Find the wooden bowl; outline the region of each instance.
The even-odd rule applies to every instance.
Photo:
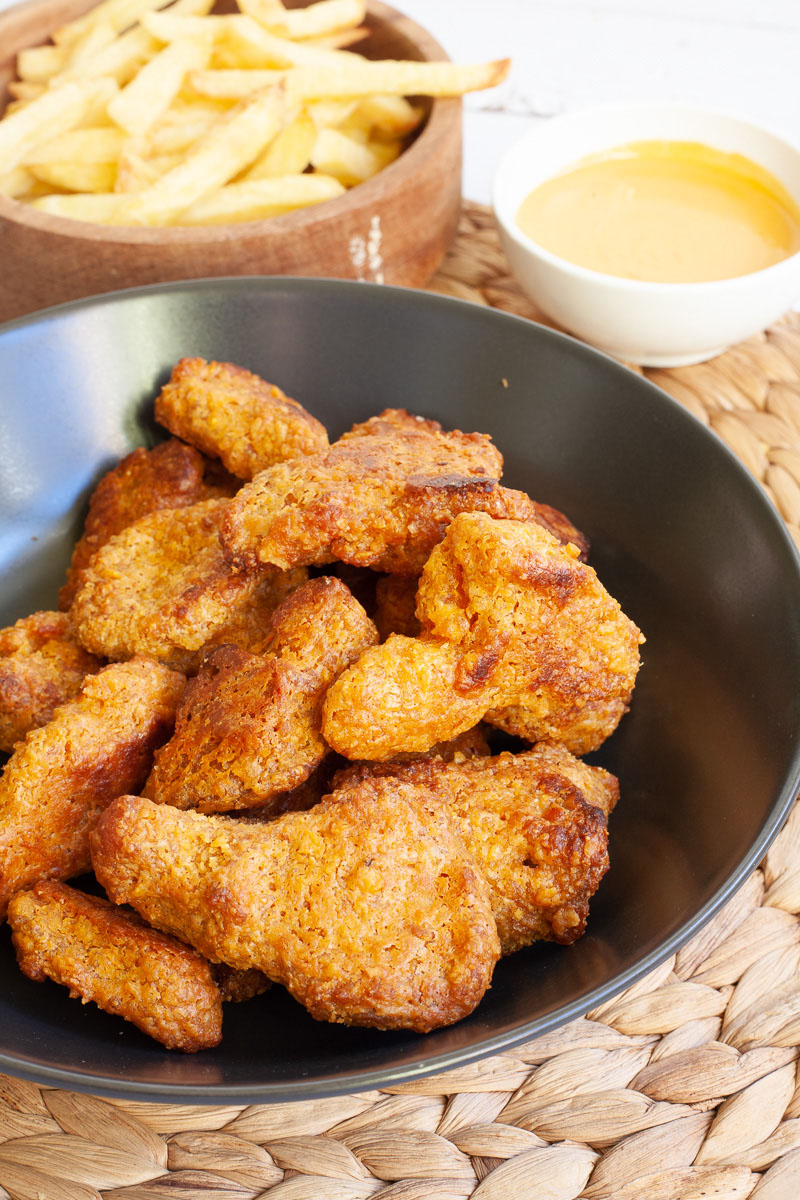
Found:
[[[0,322],[53,304],[129,286],[210,276],[273,275],[328,276],[421,287],[431,278],[455,232],[461,201],[461,105],[458,99],[433,100],[421,132],[399,158],[373,178],[330,201],[278,217],[244,223],[203,227],[148,228],[112,227],[42,213],[28,205],[0,195]],[[92,8],[94,0],[31,0],[0,14],[0,112],[5,108],[18,50],[47,42],[51,30]],[[369,0],[367,23],[372,33],[363,46],[367,57],[442,61],[448,56],[430,34],[396,10],[376,0]]]

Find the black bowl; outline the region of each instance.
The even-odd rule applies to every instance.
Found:
[[[53,607],[92,484],[121,454],[158,436],[151,417],[152,398],[179,356],[192,355],[235,361],[276,382],[323,420],[334,435],[386,406],[401,406],[459,428],[490,432],[506,458],[506,481],[565,510],[592,539],[592,560],[601,578],[648,637],[632,710],[596,759],[620,775],[622,799],[612,821],[612,867],[594,900],[587,935],[571,949],[542,944],[513,955],[498,966],[493,987],[470,1019],[425,1037],[318,1025],[280,989],[227,1012],[221,1047],[192,1057],[167,1052],[122,1022],[72,1000],[54,984],[34,984],[17,972],[7,931],[0,938],[0,1069],[51,1084],[115,1095],[196,1102],[288,1100],[388,1085],[495,1053],[582,1014],[644,974],[693,935],[755,867],[791,805],[800,773],[800,562],[784,526],[755,481],[721,442],[663,393],[616,363],[573,340],[517,318],[424,293],[323,280],[249,278],[144,288],[67,305],[4,327],[0,334],[0,559],[3,574],[0,625],[40,607]]]

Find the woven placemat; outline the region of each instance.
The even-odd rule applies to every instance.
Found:
[[[800,811],[798,805],[759,869],[691,943],[642,981],[580,1020],[501,1056],[385,1091],[279,1105],[205,1107],[105,1100],[0,1076],[0,1192],[16,1200],[248,1200],[268,1194],[271,1200],[589,1200],[796,1200],[800,1195],[800,922]],[[645,373],[720,434],[768,491],[798,541],[800,532],[800,313],[704,365]],[[541,320],[511,280],[489,210],[468,203],[452,250],[431,289]]]

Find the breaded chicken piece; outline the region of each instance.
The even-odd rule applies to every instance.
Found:
[[[305,571],[282,572],[268,569],[249,576],[232,571],[223,559],[217,535],[228,501],[217,498],[186,507],[152,513],[136,521],[101,548],[86,571],[83,585],[74,600],[71,615],[77,638],[86,649],[117,661],[138,654],[147,655],[188,672],[198,667],[204,647],[225,642],[257,649],[264,639],[272,612],[280,601],[306,578]]]
[[[68,879],[90,869],[89,834],[103,809],[118,795],[139,790],[151,769],[153,753],[170,735],[185,677],[151,660],[136,659],[123,664],[113,664],[86,678],[77,696],[57,709],[50,723],[29,733],[17,746],[0,777],[0,918],[4,917],[11,894],[45,878]]]
[[[191,505],[216,496],[233,494],[210,485],[205,478],[206,461],[198,451],[173,438],[149,450],[137,448],[102,477],[91,496],[83,534],[75,546],[66,582],[59,592],[59,608],[68,611],[83,581],[86,569],[100,547],[112,537],[142,517],[152,512]]]
[[[209,962],[180,940],[150,928],[137,914],[59,883],[45,882],[12,897],[7,915],[20,969],[37,982],[49,978],[69,988],[71,997],[93,1002],[103,1010],[126,1019],[169,1049],[193,1052],[217,1046],[222,1036],[222,997]]]
[[[612,733],[627,708],[638,671],[641,634],[599,582],[593,569],[579,560],[576,546],[560,544],[549,532],[534,523],[499,520],[477,513],[457,516],[425,566],[417,593],[417,613],[423,630],[416,640],[392,634],[382,645],[370,649],[334,683],[325,698],[322,733],[333,749],[349,758],[384,761],[404,752],[420,752],[473,726],[489,712],[515,704],[526,710],[525,737],[559,742],[578,756],[595,749]]]
[[[322,700],[329,685],[365,648],[378,642],[375,627],[344,584],[334,578],[316,578],[301,586],[276,609],[266,643],[269,653],[257,656],[232,646],[223,646],[209,653],[196,678],[188,684],[179,708],[174,737],[158,752],[143,794],[156,801],[208,813],[265,805],[274,799],[279,812],[283,794],[303,784],[329,751],[320,733]]]
[[[375,606],[374,619],[381,641],[385,641],[388,636],[393,633],[409,637],[416,637],[420,631],[420,625],[416,615],[416,594],[419,581],[417,577],[411,577],[396,575],[381,575],[378,580],[375,591]]]
[[[153,925],[188,942],[207,957],[241,969],[255,967],[286,988],[317,1019],[356,1025],[426,1031],[454,1022],[472,1011],[488,988],[499,948],[487,884],[450,828],[441,806],[396,787],[392,794],[323,801],[306,813],[290,813],[261,826],[180,810],[132,796],[120,799],[106,811],[93,836],[93,865],[98,878],[115,901],[130,904]]]
[[[410,787],[441,804],[456,832],[489,882],[494,914],[504,955],[543,938],[568,945],[584,933],[590,900],[608,867],[606,815],[618,797],[617,778],[600,768],[588,766],[561,748],[541,744],[528,752],[447,762],[432,760],[351,769],[339,773],[333,798],[349,802],[355,794],[365,798],[390,796],[396,786]]]
[[[486,435],[443,431],[439,423],[414,417],[402,410],[389,410],[345,434],[324,453],[277,465],[259,474],[235,496],[222,522],[220,536],[227,559],[239,568],[250,569],[266,564],[284,568],[338,561],[401,575],[416,576],[456,513],[479,510],[500,517],[546,521],[550,515],[523,493],[500,487],[502,457]],[[576,544],[584,545],[580,534],[564,519]]]
[[[258,472],[276,463],[306,455],[325,452],[328,446],[327,433],[323,425],[277,387],[239,366],[196,358],[184,358],[179,361],[155,402],[155,418],[173,433],[212,457],[219,458],[230,472],[241,479],[249,480]]]
[[[86,676],[101,669],[102,661],[79,646],[72,635],[68,615],[58,612],[40,611],[21,619],[11,626],[0,630],[0,750],[8,752],[32,729],[46,724],[52,717],[55,708],[76,694]]]

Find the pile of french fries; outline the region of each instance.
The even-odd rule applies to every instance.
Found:
[[[508,74],[508,59],[475,65],[391,60],[370,61],[348,48],[369,35],[364,25],[366,0],[319,0],[302,9],[286,9],[280,0],[240,0],[237,13],[214,16],[209,0],[104,0],[94,10],[54,31],[51,43],[23,50],[17,56],[18,80],[10,85],[13,98],[0,122],[0,193],[59,216],[114,225],[159,226],[240,222],[270,217],[336,197],[394,161],[424,117],[422,107],[407,97],[453,97],[498,84]]]

